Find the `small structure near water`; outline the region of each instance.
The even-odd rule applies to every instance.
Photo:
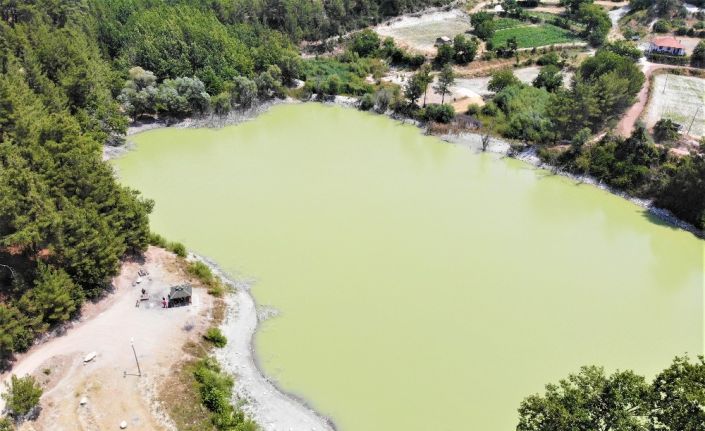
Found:
[[[170,292],[168,296],[168,308],[187,305],[191,304],[192,292],[192,287],[188,284],[183,284],[185,285],[174,286],[170,288]]]

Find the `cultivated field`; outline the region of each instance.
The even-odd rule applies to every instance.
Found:
[[[445,36],[452,38],[456,35],[469,31],[471,27],[469,17],[464,13],[458,10],[428,13],[417,17],[405,17],[376,26],[375,31],[383,37],[390,36],[399,44],[413,50],[423,53],[435,53],[434,43],[438,37]]]
[[[530,25],[511,28],[496,31],[492,39],[494,46],[497,47],[504,46],[509,38],[516,37],[518,44],[518,48],[528,48],[545,46],[549,45],[576,42],[581,40],[567,30],[548,24]]]
[[[660,118],[667,118],[681,125],[684,131],[687,130],[692,120],[692,127],[689,134],[700,138],[705,135],[705,79],[671,74],[663,74],[654,77],[653,85],[650,100],[646,110],[646,122],[648,127],[652,127]]]

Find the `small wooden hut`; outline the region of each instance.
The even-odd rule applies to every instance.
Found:
[[[191,304],[192,290],[191,285],[185,284],[184,285],[174,286],[170,288],[170,292],[168,296],[168,308],[182,306]]]

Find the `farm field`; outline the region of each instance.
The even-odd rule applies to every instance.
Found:
[[[528,48],[544,46],[555,44],[567,43],[581,41],[570,32],[564,29],[548,24],[541,25],[517,27],[496,31],[492,39],[494,46],[504,46],[509,38],[516,37],[519,48]]]
[[[521,21],[517,19],[511,18],[499,18],[494,21],[496,30],[503,30],[520,26],[529,25],[529,23]]]
[[[648,127],[652,127],[660,118],[666,118],[680,124],[685,131],[692,121],[692,127],[689,134],[700,138],[705,135],[705,79],[671,74],[663,74],[654,77],[651,97],[646,110],[646,122]]]
[[[461,11],[452,10],[450,11],[429,13],[416,17],[404,17],[395,21],[384,23],[375,27],[375,31],[383,37],[392,37],[399,44],[413,50],[424,53],[435,53],[434,43],[438,37],[445,36],[452,38],[456,35],[469,31],[471,26],[469,17]]]

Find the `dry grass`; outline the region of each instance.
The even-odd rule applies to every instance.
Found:
[[[660,118],[667,118],[679,124],[686,130],[692,123],[690,133],[694,136],[699,137],[705,135],[705,80],[700,78],[670,74],[659,74],[653,78],[649,101],[645,110],[647,127],[652,127]]]

